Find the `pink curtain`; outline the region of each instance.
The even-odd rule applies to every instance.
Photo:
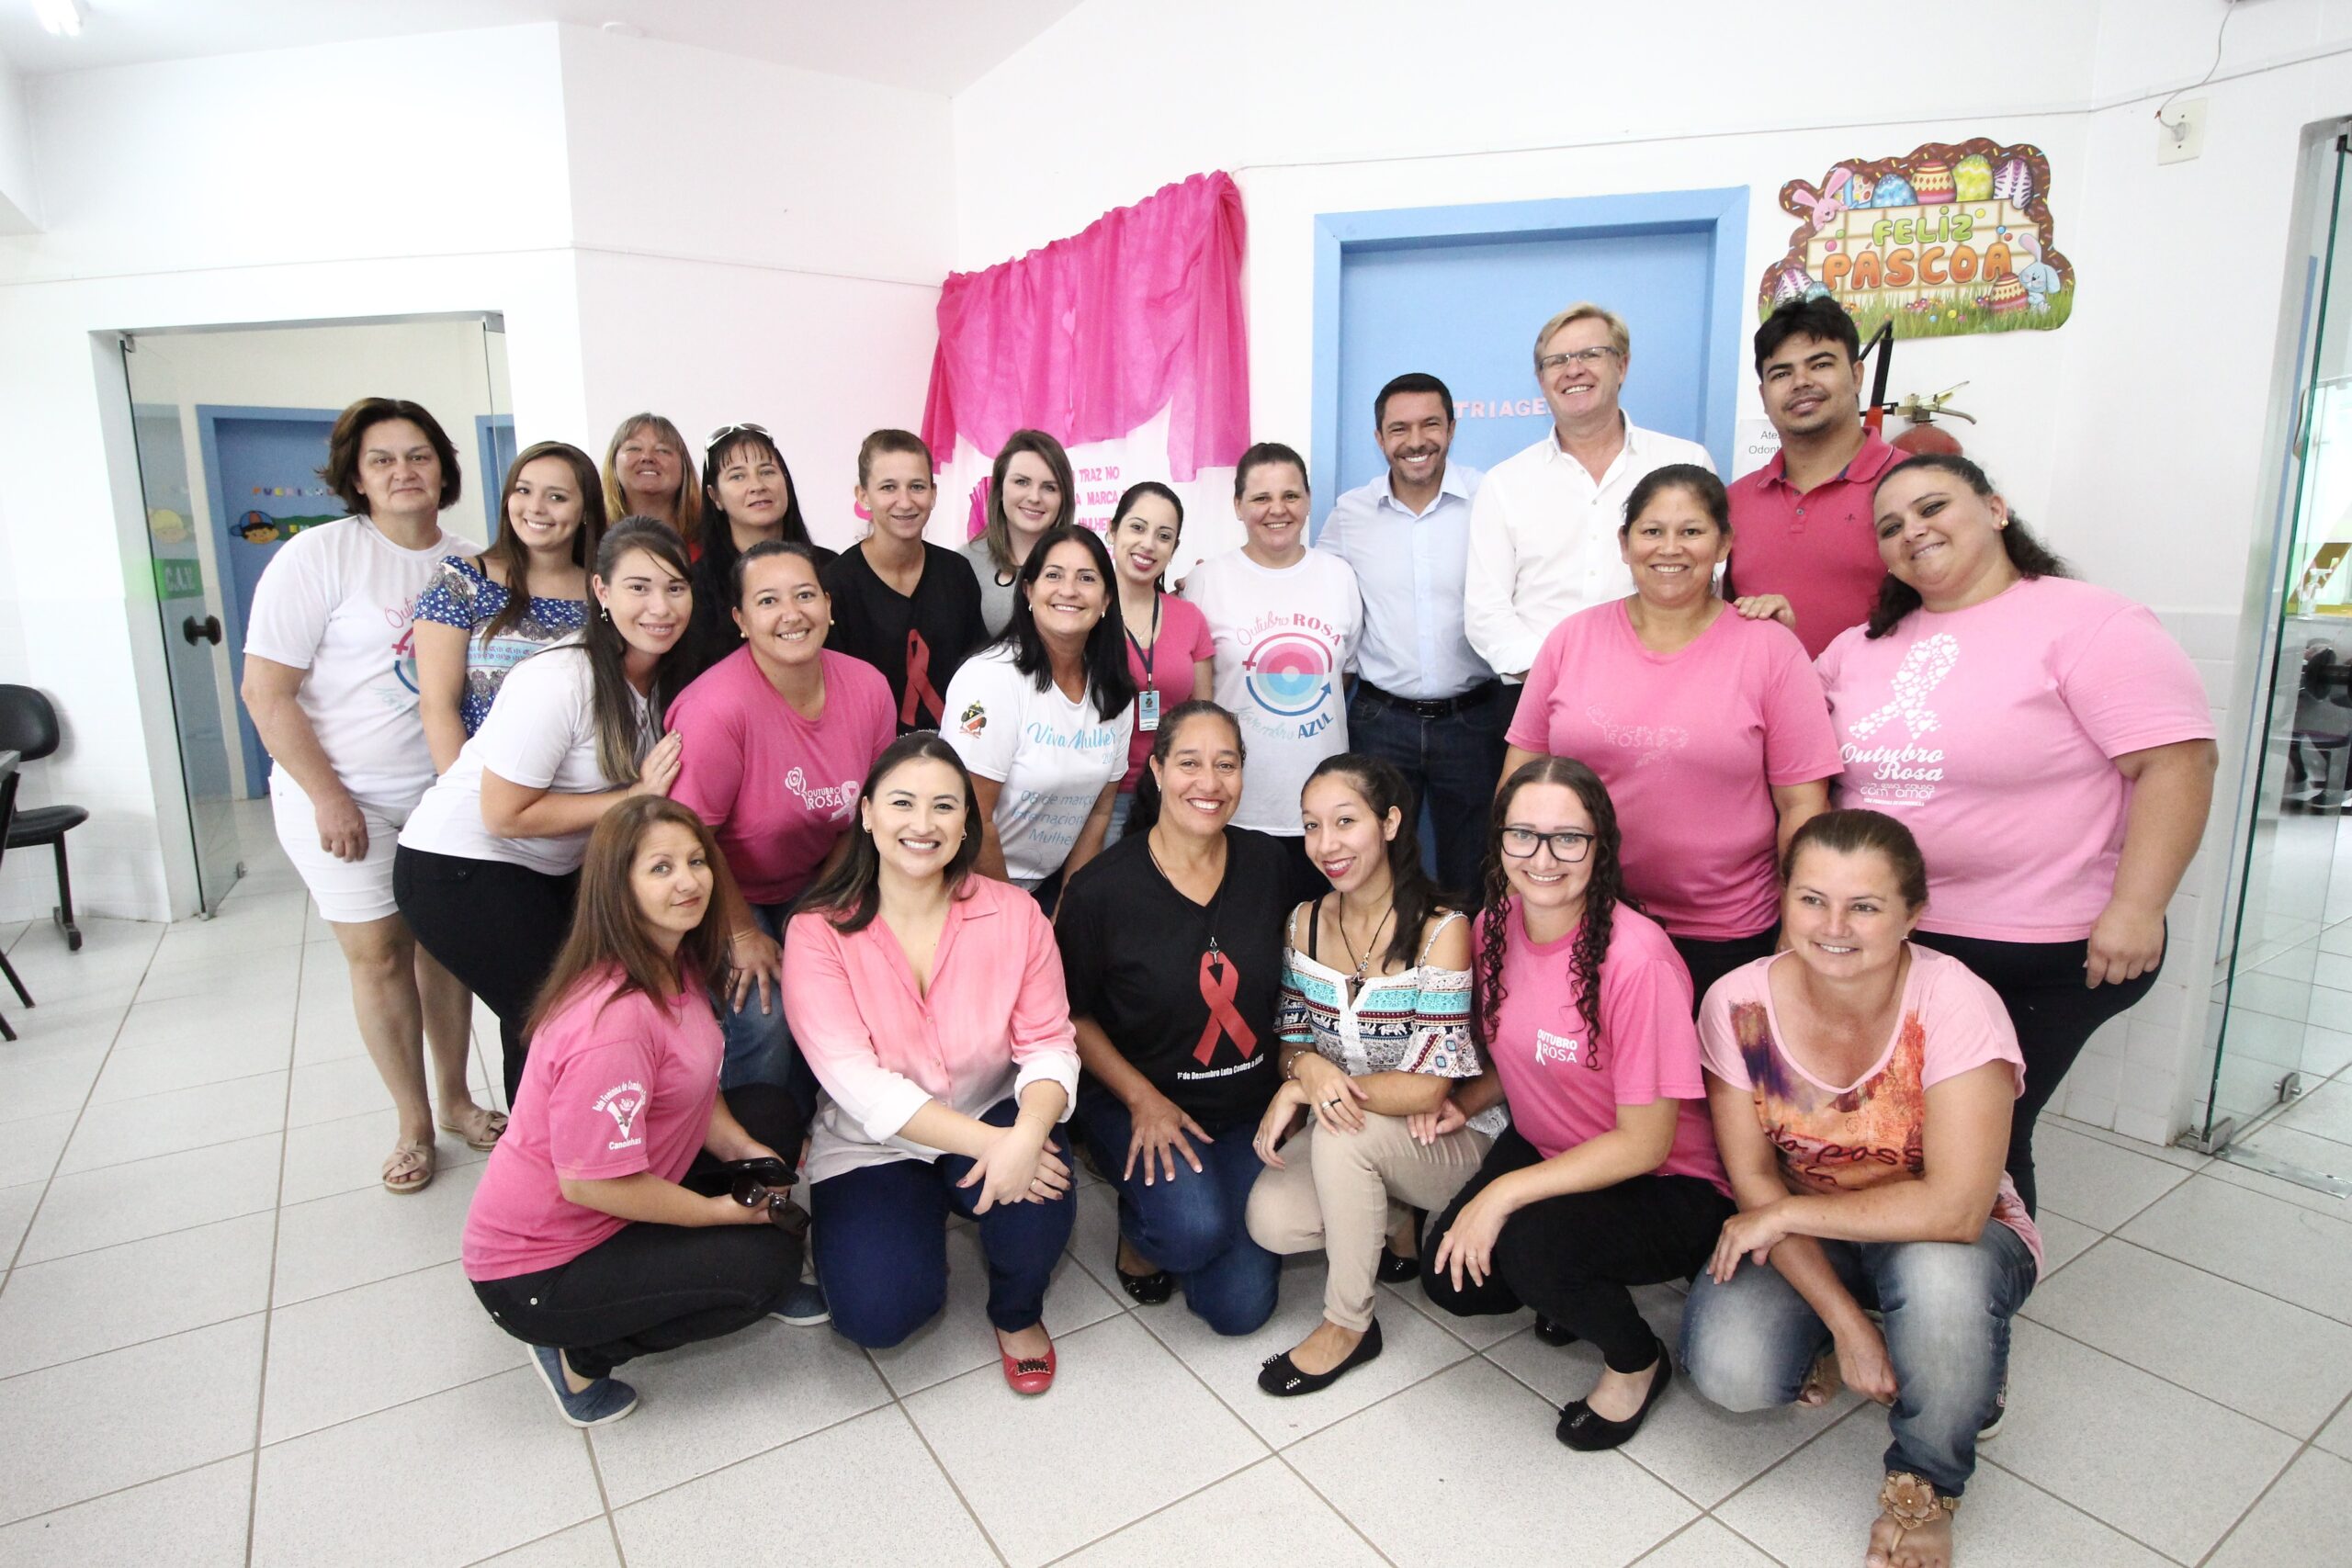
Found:
[[[991,456],[1015,428],[1042,428],[1068,446],[1124,436],[1169,408],[1169,460],[1174,479],[1190,480],[1201,468],[1232,464],[1249,445],[1248,356],[1240,288],[1245,228],[1239,191],[1221,171],[1167,186],[1142,202],[1109,212],[1077,235],[978,273],[950,275],[936,309],[939,333],[922,434],[940,460],[947,460],[959,435]]]

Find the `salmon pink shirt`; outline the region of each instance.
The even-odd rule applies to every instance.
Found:
[[[1648,650],[1632,626],[1626,601],[1615,601],[1569,615],[1546,637],[1523,686],[1507,742],[1524,750],[1580,760],[1606,784],[1621,828],[1625,886],[1651,915],[1677,936],[1710,942],[1754,936],[1775,924],[1779,897],[1776,866],[1778,816],[1770,789],[1837,777],[1841,766],[1821,685],[1797,637],[1776,621],[1745,619],[1726,605],[1691,644],[1668,655]]]
[[[1929,898],[1920,930],[2021,944],[2085,940],[2112,893],[2132,788],[2113,761],[2127,752],[2216,736],[2202,682],[2189,660],[2148,610],[2105,589],[2066,578],[2023,580],[1989,600],[1954,612],[1913,611],[1886,637],[1871,641],[1858,626],[1839,636],[1818,660],[1844,764],[1835,804],[1883,811],[1909,826],[1929,873]]]
[[[933,1100],[973,1118],[1038,1081],[1054,1080],[1074,1101],[1079,1063],[1059,956],[1051,928],[1032,896],[1003,882],[973,874],[953,897],[933,958],[928,989],[920,989],[895,934],[879,917],[856,932],[843,933],[820,911],[803,912],[791,919],[784,947],[784,993],[790,1031],[826,1094],[814,1123],[808,1175],[811,1183],[891,1160],[936,1158],[940,1151],[896,1135],[924,1104]]]

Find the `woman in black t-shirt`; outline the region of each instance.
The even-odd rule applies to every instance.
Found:
[[[950,679],[967,655],[988,639],[978,585],[966,560],[956,552],[924,541],[924,532],[937,497],[931,450],[920,437],[905,430],[887,429],[872,433],[859,448],[857,500],[871,518],[870,533],[828,566],[822,582],[834,608],[828,647],[872,664],[885,675],[896,700],[899,730],[944,729],[943,698]]]
[[[1253,1147],[1256,1126],[1275,1089],[1280,1052],[1274,1028],[1282,970],[1283,918],[1300,894],[1291,872],[1298,858],[1278,839],[1228,825],[1241,793],[1243,743],[1232,715],[1207,700],[1179,705],[1158,731],[1148,770],[1162,803],[1158,821],[1112,845],[1069,880],[1056,921],[1081,1065],[1079,1117],[1099,1169],[1118,1188],[1121,1237],[1114,1265],[1126,1293],[1146,1305],[1167,1300],[1177,1279],[1192,1309],[1221,1335],[1250,1334],[1264,1323],[1274,1307],[1280,1260],[1249,1236],[1246,1205],[1261,1166]]]

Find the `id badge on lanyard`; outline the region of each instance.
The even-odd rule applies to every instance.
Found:
[[[1161,714],[1161,694],[1156,690],[1147,689],[1137,693],[1137,727],[1140,731],[1148,733],[1156,731],[1159,725]]]

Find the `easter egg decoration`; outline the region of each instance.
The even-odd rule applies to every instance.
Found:
[[[2029,303],[2028,292],[2022,280],[2014,274],[2006,274],[1995,282],[1985,301],[1985,308],[1993,314],[2008,314],[2025,310]]]
[[[2021,208],[2032,199],[2035,194],[2035,186],[2030,166],[2023,157],[2012,155],[2003,161],[1994,175],[1992,192],[1994,197]]]
[[[1787,264],[1780,270],[1773,286],[1771,302],[1775,308],[1786,303],[1804,300],[1826,291],[1801,266]]]
[[[1992,197],[1993,173],[1989,160],[1982,154],[1969,154],[1953,166],[1952,176],[1956,198],[1962,202],[1984,201]]]
[[[1940,162],[1931,161],[1919,164],[1913,171],[1913,181],[1917,203],[1921,206],[1949,204],[1954,199],[1954,182],[1951,167]]]
[[[1917,201],[1912,186],[1899,175],[1888,174],[1878,178],[1875,183],[1870,203],[1874,209],[1917,205]]]

